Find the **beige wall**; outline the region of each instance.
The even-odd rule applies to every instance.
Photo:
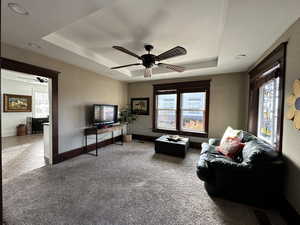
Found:
[[[152,85],[154,84],[179,82],[199,80],[211,79],[210,102],[209,137],[221,137],[226,127],[231,126],[235,128],[245,128],[246,114],[247,113],[245,100],[247,99],[244,89],[247,88],[247,73],[236,73],[232,74],[225,74],[213,76],[202,76],[185,79],[178,79],[144,82],[130,83],[128,89],[129,93],[128,98],[146,97],[150,97],[150,116],[138,116],[137,120],[132,124],[133,133],[151,136],[159,136],[160,134],[152,132],[152,123],[153,89]],[[206,139],[192,137],[192,141],[200,142]]]
[[[95,103],[117,104],[120,108],[127,104],[127,99],[128,87],[127,83],[121,82],[80,68],[72,65],[68,64],[22,49],[2,44],[1,49],[2,50],[1,55],[4,57],[31,64],[55,70],[60,72],[59,77],[59,153],[64,152],[83,146],[83,140],[82,129],[88,125],[87,120],[87,107]]]
[[[294,206],[296,210],[300,213],[300,147],[300,131],[295,129],[291,121],[284,119],[283,134],[283,147],[282,151],[286,158],[288,163],[288,167],[286,179],[285,194],[288,201]],[[285,100],[292,92],[292,85],[295,79],[300,79],[300,18],[298,21],[289,28],[264,55],[262,58],[267,55],[276,47],[283,42],[288,41],[287,50],[287,56],[286,75],[285,96]],[[285,114],[288,108],[285,102],[284,110]]]

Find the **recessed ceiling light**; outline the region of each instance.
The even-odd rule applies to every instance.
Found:
[[[37,48],[39,49],[42,47],[37,44],[29,42],[28,45],[29,46],[33,48]]]
[[[16,3],[8,3],[8,7],[15,13],[22,15],[28,15],[29,13],[27,10],[18,4]]]

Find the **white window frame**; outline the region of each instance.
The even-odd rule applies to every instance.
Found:
[[[201,133],[205,132],[205,122],[206,124],[205,118],[206,108],[205,110],[206,102],[206,97],[207,99],[206,92],[204,91],[188,91],[180,93],[181,102],[180,109],[180,131],[183,131],[197,133]],[[202,131],[198,131],[186,129],[183,128],[183,115],[182,117],[184,111],[190,111],[199,112],[203,112],[203,120],[204,130]],[[183,97],[182,95],[188,93],[204,93],[205,97],[204,104],[204,110],[202,109],[186,109],[188,108],[183,109]]]
[[[44,118],[50,115],[50,106],[49,93],[44,91],[34,90],[33,95],[34,102],[33,107],[34,105],[33,110],[34,108],[33,113],[33,117],[36,118]],[[38,115],[37,105],[38,107],[37,100],[37,94],[41,94],[39,93],[47,95],[48,101],[48,114],[46,115]]]
[[[174,131],[176,130],[177,114],[177,94],[175,91],[174,93],[170,93],[166,94],[163,93],[159,94],[156,95],[156,105],[155,109],[156,111],[156,115],[157,115],[155,123],[156,123],[156,127],[159,129],[166,130],[166,128],[162,127],[159,127],[158,116],[159,115],[158,112],[161,111],[171,111],[175,112],[175,125],[174,129],[167,129],[168,130],[174,130]],[[176,99],[175,97],[175,108],[173,109],[163,109],[159,108],[159,101],[158,99],[160,95],[175,95]]]

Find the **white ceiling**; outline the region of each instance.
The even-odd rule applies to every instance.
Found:
[[[187,55],[163,61],[169,63],[186,66],[187,70],[181,74],[162,69],[154,69],[154,76],[150,79],[159,79],[246,71],[300,15],[300,0],[294,0],[189,0],[91,0],[38,0],[13,0],[2,0],[2,41],[15,46],[28,49],[96,72],[120,80],[131,82],[143,80],[143,67],[139,66],[116,70],[110,70],[109,67],[138,62],[135,58],[111,48],[114,45],[120,45],[140,55],[145,53],[142,45],[149,43],[154,45],[153,54],[159,54],[173,47],[179,45],[187,49]],[[12,1],[20,4],[30,12],[28,16],[17,15],[7,8],[7,3]],[[28,47],[29,42],[39,44],[41,48]],[[247,56],[241,59],[236,59],[238,54],[246,54]]]

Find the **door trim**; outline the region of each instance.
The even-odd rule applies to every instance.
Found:
[[[60,72],[25,63],[6,58],[1,57],[1,69],[11,70],[14,71],[24,73],[31,75],[35,75],[48,78],[52,80],[52,152],[53,162],[54,164],[59,162],[58,139],[58,76]]]

